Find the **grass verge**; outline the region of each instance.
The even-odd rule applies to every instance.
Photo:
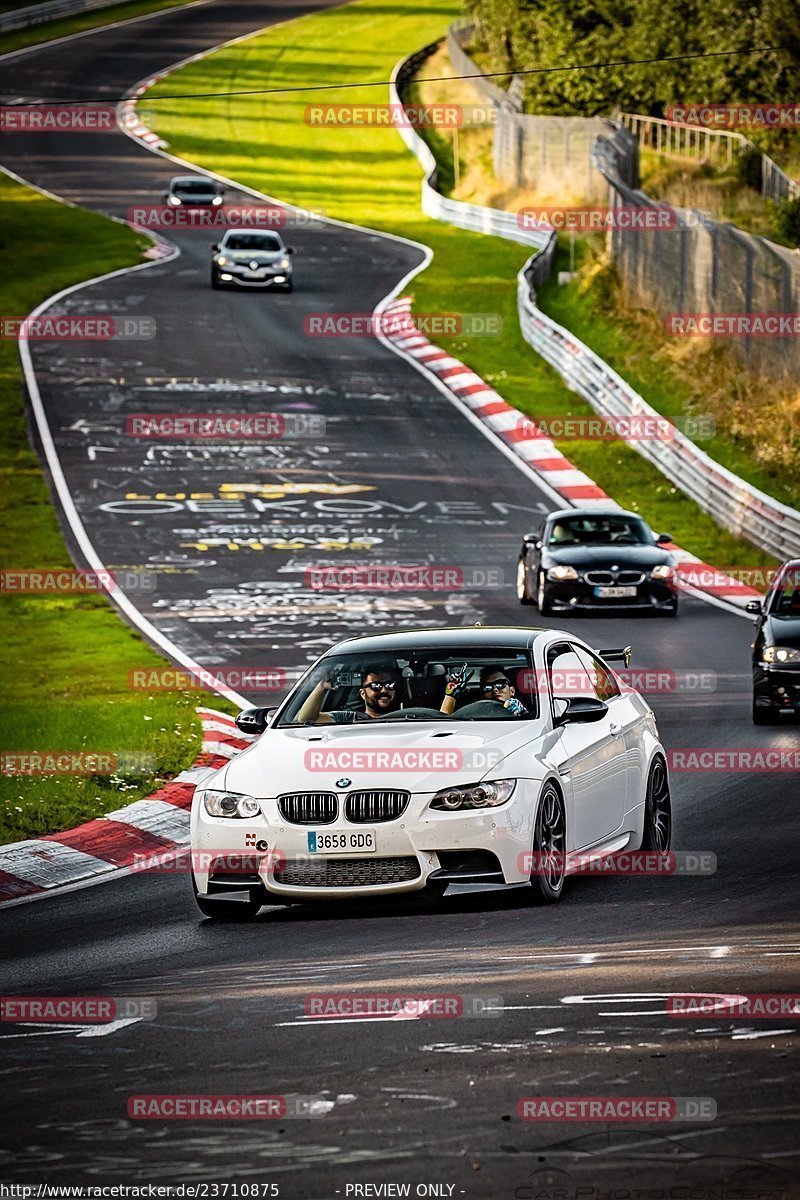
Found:
[[[134,668],[163,666],[163,660],[122,622],[108,600],[97,594],[4,594],[0,595],[0,638],[5,649],[0,696],[4,719],[3,751],[83,750],[139,755],[153,766],[131,766],[123,775],[45,776],[0,775],[0,843],[68,828],[151,793],[158,784],[193,763],[201,743],[201,730],[194,706],[210,699],[202,692],[147,694],[128,690],[128,672]],[[145,243],[125,227],[101,217],[54,202],[0,174],[0,206],[3,233],[0,242],[0,313],[23,316],[49,295],[82,279],[137,263]],[[17,343],[0,339],[0,421],[5,432],[0,458],[0,559],[4,570],[70,567],[40,463],[28,441]]]
[[[30,28],[13,31],[0,36],[0,55],[77,33],[100,28],[121,21],[149,13],[180,6],[189,0],[130,0],[130,2],[114,5],[107,8],[47,22]],[[21,4],[12,7],[25,7]]]
[[[267,193],[334,216],[426,242],[435,251],[433,265],[413,283],[417,312],[493,312],[503,317],[503,336],[439,339],[523,412],[533,416],[589,415],[591,411],[523,341],[517,320],[515,275],[527,256],[524,247],[492,237],[464,232],[425,218],[420,211],[420,169],[392,128],[311,124],[307,110],[314,104],[372,105],[386,101],[386,88],[362,86],[387,79],[397,60],[440,36],[458,12],[457,0],[439,0],[389,12],[379,0],[360,0],[347,6],[295,20],[191,64],[159,83],[146,97],[146,106],[157,113],[157,128],[177,153]],[[571,442],[562,449],[619,502],[642,513],[656,529],[669,531],[681,544],[705,560],[722,565],[769,565],[770,556],[724,531],[625,443]],[[318,84],[323,69],[326,82],[348,85],[335,93],[277,90],[269,94],[182,99],[169,94],[304,88]]]

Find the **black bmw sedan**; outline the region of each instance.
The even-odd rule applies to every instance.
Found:
[[[800,717],[800,558],[786,563],[780,568],[763,601],[750,601],[746,610],[758,616],[756,632],[752,648],[753,692],[753,722],[757,725],[770,724],[783,713],[793,713]]]
[[[671,541],[669,534],[655,535],[643,519],[636,514],[617,509],[602,510],[573,508],[549,513],[541,530],[524,536],[518,563],[517,592],[520,603],[537,605],[542,616],[567,611],[607,609],[657,611],[675,616],[679,608],[675,558],[663,547]]]

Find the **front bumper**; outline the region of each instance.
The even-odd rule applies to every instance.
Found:
[[[247,288],[285,287],[292,282],[292,269],[286,269],[274,271],[270,268],[253,272],[248,269],[236,267],[220,267],[215,265],[214,270],[220,282],[228,286],[237,286]]]
[[[756,707],[792,711],[800,713],[800,666],[788,667],[778,664],[767,664],[758,662],[753,665],[753,699]]]
[[[192,853],[195,882],[200,895],[218,895],[226,891],[260,886],[277,899],[322,899],[401,894],[422,890],[430,883],[453,882],[522,883],[529,879],[524,860],[533,843],[533,824],[540,782],[520,780],[510,801],[493,809],[441,812],[427,807],[434,794],[413,795],[404,814],[398,819],[361,826],[340,817],[334,823],[311,827],[287,823],[279,814],[276,800],[262,800],[263,815],[252,820],[232,820],[210,817],[199,803],[194,806],[192,817]],[[350,833],[369,828],[375,831],[375,853],[322,856],[309,854],[308,834],[311,829]],[[245,859],[240,877],[226,869],[225,861],[235,854]]]
[[[677,590],[667,582],[652,580],[646,580],[636,586],[636,595],[628,597],[605,597],[596,595],[594,586],[581,579],[574,581],[547,581],[547,587],[553,606],[572,610],[579,609],[589,610],[596,609],[644,610],[669,611],[677,605]]]

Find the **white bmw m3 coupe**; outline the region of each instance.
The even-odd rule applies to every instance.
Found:
[[[617,676],[609,662],[630,659],[630,648],[596,652],[580,638],[558,629],[459,627],[354,638],[336,645],[312,666],[276,710],[248,709],[236,719],[240,730],[261,736],[197,788],[192,807],[191,840],[194,891],[202,913],[221,919],[248,919],[264,905],[407,893],[423,890],[440,896],[450,883],[528,884],[532,901],[557,902],[576,856],[604,856],[632,850],[669,851],[671,833],[671,806],[666,758],[649,704]]]

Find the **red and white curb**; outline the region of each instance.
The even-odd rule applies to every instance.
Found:
[[[191,803],[197,785],[255,740],[253,736],[241,734],[230,716],[211,709],[199,708],[203,733],[202,751],[191,769],[181,773],[154,794],[73,829],[0,847],[0,903],[34,895],[133,865],[145,855],[150,860],[173,853],[188,845]]]
[[[411,297],[401,297],[380,308],[379,318],[384,335],[402,354],[434,375],[453,397],[504,442],[508,448],[538,474],[550,490],[563,497],[566,506],[593,507],[619,507],[613,499],[588,476],[577,468],[560,452],[553,441],[538,431],[534,420],[512,406],[465,364],[437,346],[416,330],[408,332],[409,324],[413,322]],[[761,597],[759,591],[729,576],[678,546],[670,544],[669,548],[677,560],[680,584],[685,590],[703,593],[707,597],[743,607],[749,600]]]

